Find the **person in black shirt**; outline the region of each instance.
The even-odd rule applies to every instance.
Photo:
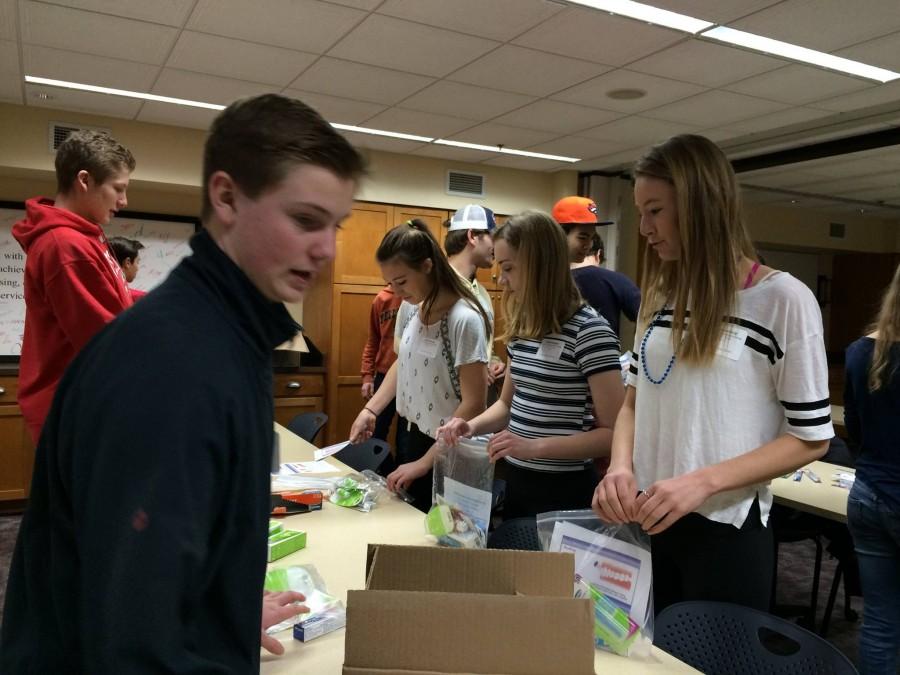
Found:
[[[591,249],[593,237],[599,237],[596,233],[597,225],[610,225],[612,221],[598,221],[596,204],[588,198],[572,196],[561,199],[553,208],[553,217],[562,226],[567,238],[573,278],[584,299],[602,316],[607,320],[615,333],[619,334],[620,316],[623,312],[630,321],[636,320],[640,304],[640,289],[626,276],[618,272],[594,265],[579,267],[573,266],[582,263]]]
[[[260,629],[298,613],[298,593],[263,597],[273,440],[272,349],[298,331],[283,302],[299,303],[323,267],[335,256],[336,227],[349,215],[358,179],[364,172],[364,160],[323,118],[301,102],[276,95],[265,95],[232,103],[213,123],[204,153],[202,231],[191,239],[192,255],[181,262],[164,283],[106,327],[81,352],[62,379],[38,445],[28,508],[22,523],[10,573],[0,646],[0,670],[4,673],[248,673],[260,670],[260,644],[277,653],[284,648]]]

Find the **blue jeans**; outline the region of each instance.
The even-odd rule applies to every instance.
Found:
[[[848,525],[852,535],[858,560],[864,599],[864,617],[860,637],[860,674],[865,675],[895,675],[900,644],[900,514],[888,507],[871,488],[858,478],[849,495],[847,509]]]

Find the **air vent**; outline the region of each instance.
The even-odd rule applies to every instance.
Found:
[[[447,185],[446,190],[447,194],[468,197],[482,197],[485,195],[484,188],[484,175],[472,173],[451,170],[447,172]]]
[[[845,224],[839,223],[830,223],[829,234],[830,238],[838,238],[842,239],[845,238],[845,232],[846,228]]]
[[[57,122],[51,122],[49,126],[49,146],[50,152],[55,153],[59,146],[68,136],[72,132],[78,130],[91,130],[104,132],[110,134],[111,130],[107,128],[96,127]]]

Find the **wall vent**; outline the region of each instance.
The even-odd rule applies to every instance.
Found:
[[[842,239],[845,238],[845,234],[846,228],[845,224],[839,223],[830,223],[829,232],[829,236],[832,238],[838,238]]]
[[[111,134],[111,130],[107,128],[80,125],[72,123],[56,122],[50,122],[49,127],[49,149],[51,153],[55,153],[59,146],[68,136],[72,132],[78,130],[90,130],[99,131]]]
[[[484,197],[485,193],[484,189],[485,179],[484,175],[473,173],[450,170],[447,173],[447,181],[446,190],[447,194],[452,195],[468,197]]]

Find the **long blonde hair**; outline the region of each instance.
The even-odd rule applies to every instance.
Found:
[[[888,385],[892,377],[896,374],[898,366],[891,367],[891,359],[892,347],[900,341],[900,265],[898,265],[891,282],[884,293],[880,308],[876,319],[869,329],[869,333],[876,333],[874,350],[868,376],[868,387],[870,392],[874,392]]]
[[[549,333],[558,333],[564,324],[584,303],[570,273],[568,246],[564,231],[550,215],[536,211],[526,211],[511,218],[495,232],[494,241],[503,240],[516,252],[518,265],[522,271],[521,280],[522,286],[515,294],[504,290],[503,305],[507,319],[505,332],[501,339],[507,341],[515,337],[539,339]]]
[[[672,335],[673,348],[680,359],[693,364],[708,364],[713,358],[724,327],[723,319],[732,313],[736,301],[738,267],[743,256],[756,260],[756,255],[742,218],[740,191],[732,167],[721,149],[705,137],[694,135],[678,135],[652,148],[636,162],[633,171],[634,177],[649,177],[663,180],[675,187],[677,224],[681,242],[681,256],[675,261],[662,261],[646,243],[642,281],[643,298],[639,323],[646,326],[667,302],[673,305]],[[690,329],[684,329],[690,300]]]

